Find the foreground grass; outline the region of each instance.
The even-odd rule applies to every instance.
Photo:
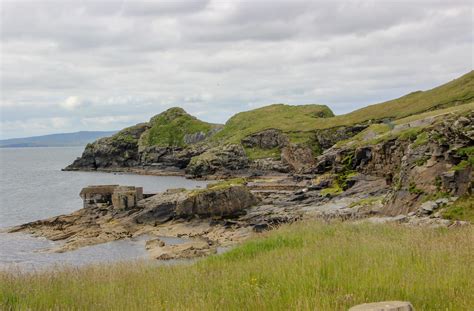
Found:
[[[69,309],[174,310],[347,310],[350,306],[368,301],[393,300],[410,300],[417,310],[474,310],[473,275],[474,232],[472,228],[437,229],[419,228],[408,228],[400,226],[339,224],[327,225],[312,222],[286,226],[269,233],[264,237],[253,240],[220,256],[211,257],[193,265],[164,267],[143,263],[94,266],[86,268],[25,275],[0,274],[0,309],[65,310]]]

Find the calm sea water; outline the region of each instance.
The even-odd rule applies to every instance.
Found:
[[[159,192],[171,188],[192,188],[205,186],[205,182],[185,179],[181,177],[166,177],[111,173],[87,172],[64,172],[60,170],[81,154],[83,147],[68,147],[66,148],[0,148],[0,229],[27,222],[72,212],[82,207],[82,201],[78,194],[82,188],[89,185],[114,184],[140,186],[144,187],[144,192],[149,193]],[[103,261],[113,261],[140,258],[147,258],[143,240],[122,240],[84,248],[74,251],[60,254],[40,252],[42,250],[58,243],[39,238],[35,238],[24,234],[14,234],[0,233],[0,269],[9,269],[13,268],[26,269],[34,269],[60,264],[79,265]]]

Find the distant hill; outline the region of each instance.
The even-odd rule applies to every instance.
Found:
[[[39,136],[21,138],[17,138],[2,140],[0,140],[0,148],[17,147],[54,147],[77,146],[84,146],[88,143],[92,142],[100,138],[110,136],[116,133],[118,131],[79,131],[81,132],[67,133],[62,133]]]

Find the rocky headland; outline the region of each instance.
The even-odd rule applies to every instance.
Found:
[[[474,71],[432,90],[415,92],[395,100],[371,106],[336,117],[328,107],[320,105],[293,106],[278,104],[236,114],[223,125],[206,123],[188,114],[182,108],[172,108],[154,117],[150,121],[125,129],[114,135],[87,145],[82,156],[64,169],[79,170],[125,171],[147,174],[181,175],[193,178],[220,179],[203,190],[172,189],[159,194],[143,194],[140,187],[112,185],[87,187],[81,191],[85,206],[76,212],[11,228],[12,232],[22,231],[64,242],[56,251],[64,251],[84,246],[146,234],[149,239],[146,246],[152,257],[160,259],[186,258],[211,254],[219,247],[235,244],[254,234],[285,223],[310,219],[354,221],[394,222],[406,225],[458,226],[468,224],[473,214],[474,119]],[[161,236],[186,237],[190,242],[178,245],[166,245]]]

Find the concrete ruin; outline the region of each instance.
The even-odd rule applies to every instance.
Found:
[[[134,208],[137,206],[137,202],[143,199],[143,187],[112,185],[98,185],[96,186],[89,186],[82,189],[80,195],[83,200],[83,208],[89,208],[98,206],[101,207],[106,207],[111,205],[118,210],[125,210]]]

